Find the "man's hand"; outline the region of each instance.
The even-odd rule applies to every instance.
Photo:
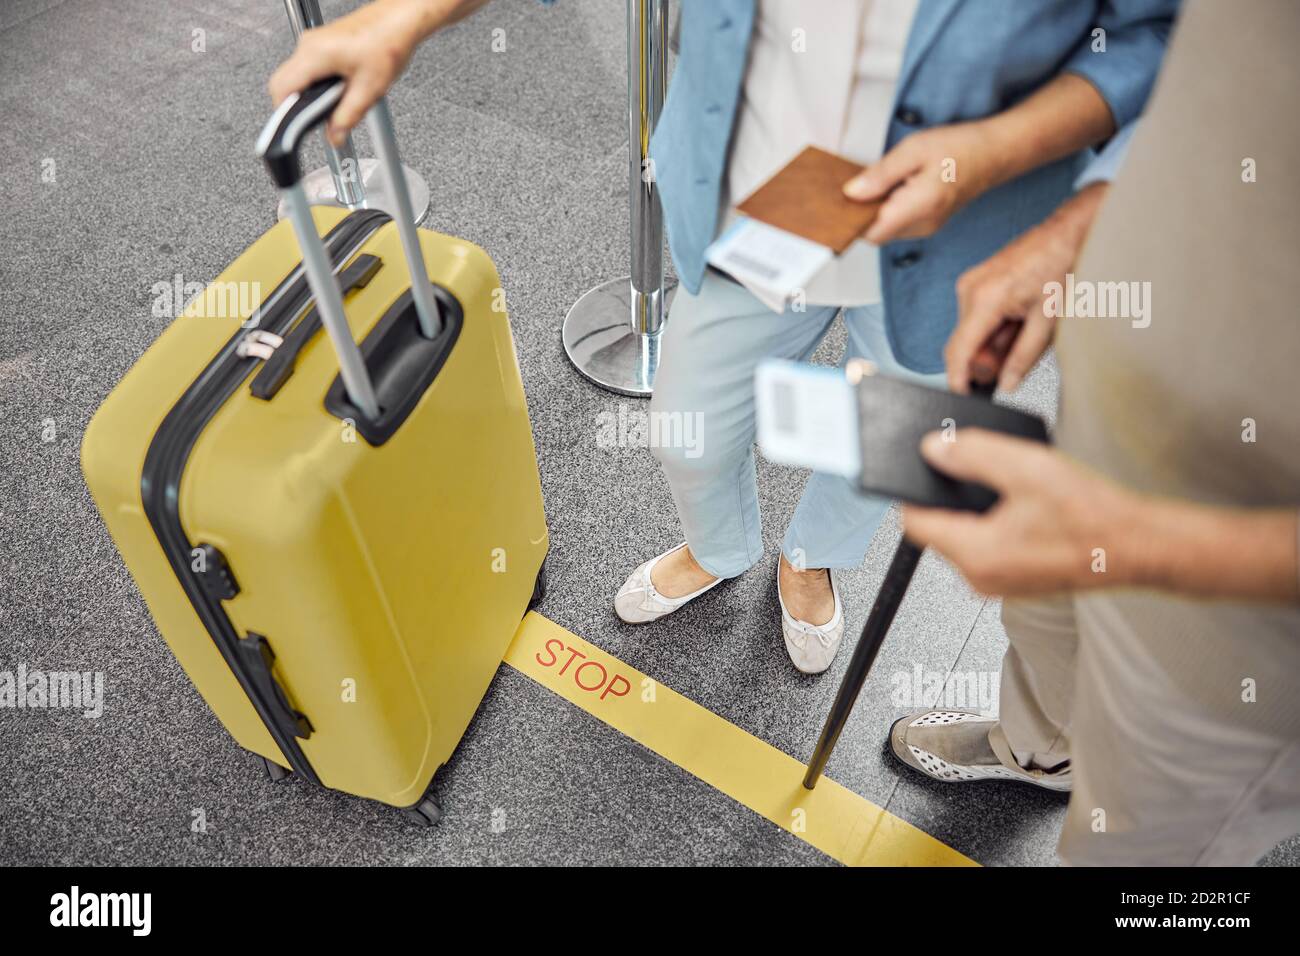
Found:
[[[953,391],[965,393],[973,376],[973,364],[981,348],[1008,321],[1018,323],[1019,332],[1002,360],[997,386],[1004,391],[1014,390],[1052,342],[1056,319],[1044,312],[1047,283],[1062,282],[1076,261],[1096,212],[1104,198],[1109,185],[1100,183],[1089,186],[1061,206],[1048,220],[1011,242],[994,256],[960,275],[956,285],[959,319],[945,349],[948,384]]]
[[[880,244],[897,239],[925,237],[937,232],[955,212],[994,184],[998,177],[994,168],[998,160],[983,123],[973,122],[939,127],[910,135],[903,139],[878,162],[844,184],[843,191],[848,198],[863,202],[884,200],[875,219],[863,236],[869,243]]]
[[[333,145],[341,147],[350,131],[403,73],[417,45],[437,30],[468,15],[487,0],[375,0],[332,22],[304,32],[293,55],[278,68],[267,85],[276,106],[290,95],[325,77],[336,75],[347,81],[344,94],[327,123],[326,136]]]
[[[1198,597],[1293,602],[1300,601],[1299,517],[1295,508],[1229,509],[1142,495],[1128,490],[1045,445],[974,428],[957,430],[954,441],[944,441],[940,433],[927,434],[920,447],[925,460],[952,478],[991,486],[1001,495],[997,503],[982,515],[907,505],[902,509],[905,535],[920,546],[933,547],[955,565],[978,592],[995,595],[1023,596],[1111,587],[1144,587]]]
[[[953,563],[976,590],[984,594],[1019,595],[1072,591],[1115,584],[1136,577],[1136,568],[1124,566],[1131,553],[1128,535],[1139,498],[1045,445],[970,427],[958,430],[953,441],[945,441],[938,432],[927,435],[921,446],[922,455],[933,467],[958,480],[976,482],[996,489],[1001,499],[984,515],[913,506],[902,509],[906,536],[921,546],[932,547]],[[1100,559],[1104,572],[1093,571]]]

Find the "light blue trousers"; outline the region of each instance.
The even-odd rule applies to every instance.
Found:
[[[659,367],[650,412],[691,416],[698,422],[698,442],[655,447],[654,452],[666,473],[687,541],[697,561],[710,575],[736,577],[762,559],[762,543],[756,481],[754,372],[760,360],[775,357],[807,361],[829,329],[839,309],[812,305],[803,312],[774,313],[738,284],[709,271],[697,296],[679,286],[665,328]],[[860,494],[851,482],[834,475],[812,474],[784,537],[782,551],[790,562],[806,568],[841,568],[859,566],[890,501]],[[874,362],[881,371],[944,388],[944,374],[924,375],[907,370],[895,360],[887,340],[882,305],[844,309],[848,343],[843,362],[858,356]]]

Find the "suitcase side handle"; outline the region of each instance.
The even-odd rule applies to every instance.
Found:
[[[345,84],[340,77],[320,79],[301,92],[288,96],[262,130],[255,147],[284,199],[303,258],[303,265],[318,311],[339,359],[341,376],[349,398],[363,416],[375,421],[382,413],[372,382],[346,319],[341,293],[310,212],[310,205],[302,186],[298,150],[308,133],[323,124],[342,97]],[[414,211],[401,167],[391,115],[385,98],[379,99],[367,114],[367,123],[398,208],[396,223],[410,274],[412,295],[422,334],[431,340],[443,330],[442,315],[432,291],[414,219]]]

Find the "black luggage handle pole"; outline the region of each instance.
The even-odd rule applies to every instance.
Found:
[[[924,549],[904,538],[899,543],[862,632],[806,769],[802,785],[809,790],[814,789],[844,728],[908,588]],[[1020,329],[1020,322],[1006,319],[973,361],[972,393],[991,400],[995,388],[997,371]]]

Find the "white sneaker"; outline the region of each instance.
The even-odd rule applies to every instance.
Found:
[[[777,582],[778,596],[782,614],[782,628],[785,645],[790,658],[798,670],[806,674],[817,674],[825,671],[831,664],[842,641],[844,630],[844,615],[839,593],[833,574],[829,572],[834,602],[834,611],[830,620],[823,625],[813,625],[795,618],[789,612],[781,594],[780,583],[780,561],[778,560]]]
[[[632,624],[647,623],[658,619],[678,609],[722,582],[725,578],[718,578],[696,591],[680,597],[667,597],[658,592],[652,581],[651,573],[655,565],[665,557],[685,547],[684,543],[638,566],[617,593],[614,600],[615,611],[622,621]]]

